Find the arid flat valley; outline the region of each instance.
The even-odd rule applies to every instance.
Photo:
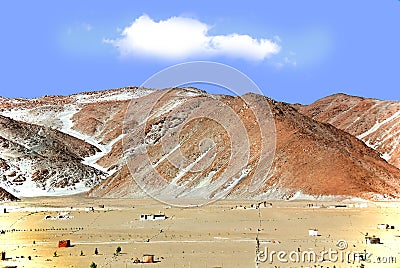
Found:
[[[205,206],[193,208],[177,208],[152,200],[112,199],[88,198],[82,195],[65,197],[46,197],[24,198],[21,202],[1,203],[0,226],[0,250],[5,252],[5,260],[0,262],[0,267],[90,267],[93,261],[99,267],[256,267],[257,259],[259,267],[398,267],[400,260],[400,204],[396,202],[365,202],[361,200],[350,200],[342,202],[324,201],[275,201],[263,203],[256,208],[257,202],[234,200],[222,200]],[[146,214],[165,215],[167,219],[144,220],[139,217]],[[70,240],[70,247],[58,248],[58,243],[63,240]],[[367,243],[367,238],[381,238],[378,244]],[[149,256],[154,259],[154,263],[143,263]],[[116,254],[117,247],[121,247],[121,252]],[[259,240],[259,247],[257,252],[257,236]]]

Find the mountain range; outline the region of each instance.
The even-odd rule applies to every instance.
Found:
[[[400,169],[400,103],[395,101],[387,101],[351,96],[344,94],[336,94],[317,101],[310,105],[306,106],[298,106],[300,112],[318,121],[328,123],[353,135],[363,141],[367,145],[380,153],[381,157]]]
[[[279,102],[261,95],[249,94],[239,97],[220,95],[212,95],[194,88],[180,88],[161,90],[128,87],[112,90],[90,92],[66,96],[46,96],[34,99],[0,98],[0,184],[1,196],[27,196],[72,194],[84,192],[91,197],[143,198],[147,196],[142,188],[153,195],[163,192],[165,182],[176,186],[177,192],[169,193],[178,197],[192,197],[199,193],[211,199],[221,193],[227,193],[227,198],[265,199],[334,198],[358,197],[371,200],[391,200],[400,196],[399,122],[400,118],[400,106],[398,102],[383,101],[337,94],[317,101],[311,105],[290,104]],[[264,116],[267,124],[257,124],[257,120]],[[208,188],[215,183],[217,188]]]

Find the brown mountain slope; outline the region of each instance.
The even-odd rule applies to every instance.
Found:
[[[230,154],[238,147],[237,153],[248,152],[248,160],[245,165],[239,164],[235,165],[225,185],[221,185],[220,190],[231,188],[230,198],[270,198],[274,199],[311,198],[318,196],[354,196],[372,199],[399,196],[400,171],[382,160],[376,152],[351,135],[328,124],[321,123],[301,114],[290,105],[274,101],[262,96],[250,94],[243,97],[251,107],[245,104],[241,98],[217,95],[210,95],[195,89],[175,89],[168,92],[129,87],[105,92],[86,93],[64,97],[53,96],[30,100],[5,100],[1,103],[2,113],[12,118],[58,129],[92,145],[100,152],[85,158],[85,162],[98,169],[108,171],[108,178],[89,191],[89,196],[117,197],[142,197],[146,195],[132,178],[126,163],[134,159],[137,164],[146,158],[133,149],[146,149],[151,163],[133,175],[139,181],[146,182],[147,187],[160,187],[159,181],[155,179],[154,169],[167,180],[183,187],[180,194],[189,196],[194,191],[220,178],[229,165]],[[255,126],[256,115],[268,115],[267,103],[271,106],[276,132],[276,150],[262,150],[260,133]],[[233,126],[237,119],[240,124],[233,133],[239,133],[248,139],[248,144],[231,145],[231,135],[227,134],[231,121]],[[174,153],[168,154],[175,148],[171,145],[179,145],[179,149],[189,162],[198,163],[189,169],[176,168],[186,163],[177,161]],[[214,113],[222,121],[198,118],[185,122],[191,115],[200,113],[204,108],[209,114]],[[123,134],[123,122],[128,106],[134,116],[131,129]],[[144,112],[158,97],[163,96],[154,108],[150,117],[146,118]],[[124,143],[132,138],[134,146],[124,155]],[[167,142],[166,137],[177,137],[178,144]],[[236,119],[225,114],[230,110],[236,115]],[[214,190],[208,193],[210,198],[219,193]],[[251,189],[255,180],[260,183],[256,189]],[[274,156],[271,168],[270,163],[267,156]],[[143,127],[145,136],[141,137],[139,132]],[[210,140],[214,141],[213,147],[206,143]],[[228,127],[221,127],[221,122],[225,122]]]
[[[0,188],[0,202],[3,201],[16,201],[20,200],[20,199],[11,194],[1,187]]]
[[[253,198],[257,197],[274,198],[289,198],[304,195],[320,196],[331,195],[356,196],[367,198],[373,198],[377,196],[398,196],[400,175],[399,171],[381,159],[378,153],[347,133],[327,124],[320,123],[300,114],[289,105],[277,102],[262,96],[254,95],[247,95],[246,99],[252,103],[265,104],[257,106],[258,112],[264,113],[263,107],[266,103],[270,104],[274,116],[276,128],[276,151],[271,171],[265,170],[264,186],[254,193],[249,191],[255,164],[260,157],[258,149],[251,150],[250,162],[248,175],[239,182],[232,190],[230,197],[235,198]],[[90,191],[89,196],[131,196],[142,195],[140,190],[130,176],[127,168],[124,168]],[[196,144],[199,135],[206,133],[211,129],[214,136],[224,136],[223,132],[210,123],[205,122],[202,126],[195,130],[195,134],[189,135],[185,143],[181,144],[181,148],[187,144]],[[238,114],[245,112],[240,110],[240,99],[226,96],[218,96],[219,99],[231,107]],[[164,160],[158,171],[171,181],[178,171],[172,171],[168,161]],[[184,97],[182,103],[189,103],[196,99],[201,102],[212,96],[206,95],[191,97]],[[154,146],[147,149],[151,151],[155,147],[153,163],[158,161],[163,154],[157,149],[161,146],[156,142]],[[159,115],[153,122],[166,122],[171,113],[163,114],[161,110],[154,112]],[[204,178],[214,171],[213,164],[219,165],[214,161],[200,176]],[[221,153],[218,159],[223,162],[224,154],[229,154],[229,148],[224,147],[224,143],[221,143]],[[162,125],[168,130],[160,135],[166,135],[174,132],[169,125]],[[177,96],[172,94],[162,101],[168,104]],[[253,117],[244,117],[244,125],[251,125]],[[257,133],[247,127],[250,136],[257,140]],[[122,152],[122,144],[115,144],[114,152]],[[137,102],[134,107],[139,111],[143,110],[141,102]],[[149,171],[144,174],[142,179],[148,178],[153,173]],[[177,114],[185,108],[178,105],[175,112]],[[188,181],[195,177],[193,174],[186,174]],[[153,93],[143,98],[157,98]],[[119,153],[114,153],[115,159],[110,162],[115,163]],[[158,124],[149,123],[148,130],[153,126]],[[212,110],[216,108],[208,105],[208,109]],[[144,106],[146,101],[142,99]]]
[[[328,123],[357,137],[363,141],[369,146],[379,152],[383,158],[396,167],[400,169],[400,103],[393,101],[386,101],[350,96],[343,94],[336,94],[317,101],[307,106],[299,106],[297,107],[300,112],[319,121]]]

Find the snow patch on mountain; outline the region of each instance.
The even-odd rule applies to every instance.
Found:
[[[143,89],[132,91],[131,87],[126,89],[118,90],[111,91],[107,93],[98,92],[94,94],[85,94],[75,95],[75,96],[77,103],[82,104],[102,102],[113,101],[122,101],[143,97],[155,91],[156,90],[148,89]]]
[[[400,114],[400,111],[398,111],[390,117],[386,119],[381,122],[377,122],[372,128],[365,132],[357,136],[357,138],[362,140],[362,139],[375,132],[381,127],[386,124],[394,120],[395,119],[399,118]]]

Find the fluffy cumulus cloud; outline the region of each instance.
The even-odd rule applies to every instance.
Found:
[[[240,58],[248,60],[261,61],[274,54],[278,54],[281,48],[277,43],[269,39],[260,39],[254,38],[248,35],[243,35],[235,33],[224,35],[209,35],[210,26],[200,21],[191,18],[173,17],[157,22],[145,14],[135,20],[130,26],[123,29],[119,38],[115,39],[105,39],[104,41],[111,44],[117,48],[122,56],[148,56],[166,59],[185,59],[197,57],[204,57],[223,56],[233,58]]]

